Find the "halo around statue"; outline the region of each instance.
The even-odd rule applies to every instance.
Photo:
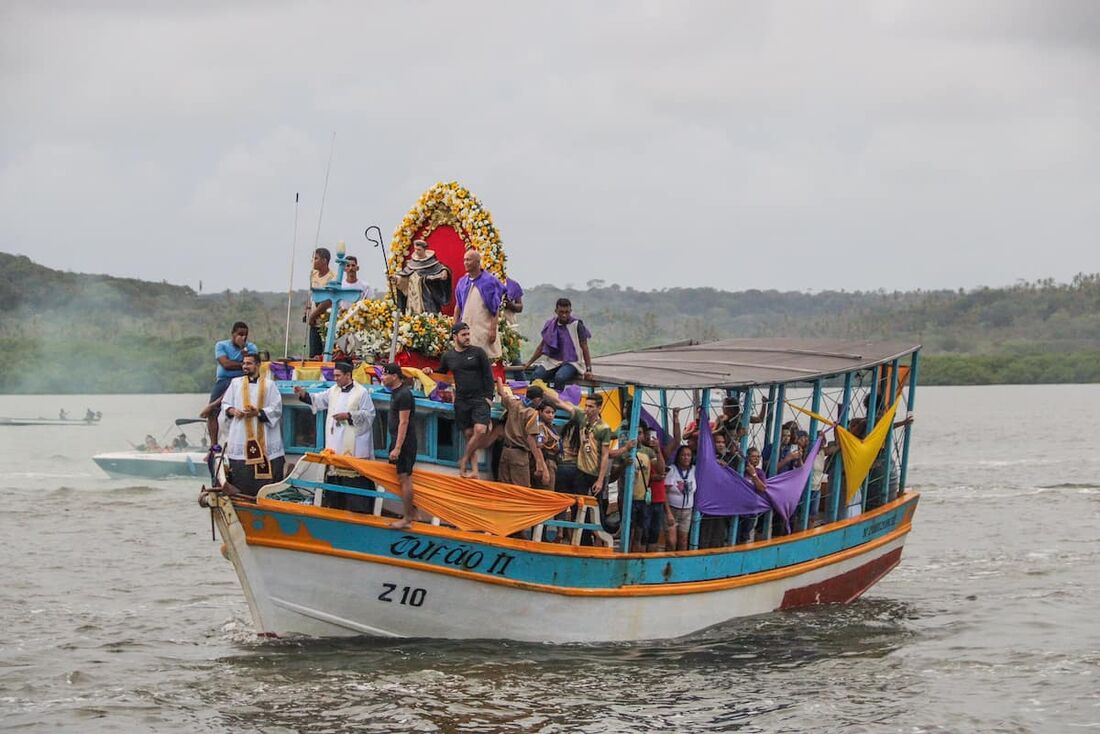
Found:
[[[412,250],[412,244],[417,239],[428,239],[434,231],[443,226],[449,226],[461,237],[466,247],[476,249],[481,255],[483,268],[504,282],[506,278],[506,257],[499,233],[494,224],[490,213],[472,193],[455,181],[446,183],[438,182],[422,194],[417,202],[394,231],[389,260],[389,275],[393,274],[402,267]]]
[[[451,341],[450,330],[453,323],[453,289],[462,273],[461,258],[463,249],[474,248],[481,254],[483,268],[503,282],[506,278],[506,256],[500,236],[489,212],[471,192],[457,182],[439,182],[423,193],[395,230],[387,260],[387,277],[394,278],[395,288],[387,291],[381,298],[360,300],[340,318],[337,327],[339,336],[354,334],[358,355],[366,359],[381,357],[388,351],[393,329],[394,310],[401,311],[397,333],[397,348],[409,359],[411,354],[433,359],[449,348]],[[452,276],[448,280],[451,299],[439,312],[409,313],[409,280],[419,280],[408,270],[414,262],[413,242],[424,239],[431,248],[439,250],[439,260]],[[518,359],[523,338],[516,327],[501,318],[499,325],[505,360],[512,361]],[[427,292],[428,279],[423,279],[411,290]],[[412,299],[421,304],[428,303],[429,299],[419,297]],[[394,291],[402,303],[399,309],[393,299]],[[434,266],[435,252],[428,249],[428,255]]]

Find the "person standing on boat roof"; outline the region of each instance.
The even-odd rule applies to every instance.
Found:
[[[389,449],[389,463],[395,464],[397,477],[401,487],[403,506],[403,517],[391,524],[390,528],[401,529],[408,528],[416,518],[416,513],[412,474],[418,449],[416,434],[413,424],[415,409],[415,400],[409,387],[405,384],[400,366],[395,363],[387,363],[383,370],[382,383],[391,393],[388,417]]]
[[[482,268],[480,255],[476,249],[471,248],[466,250],[463,260],[467,273],[459,280],[455,290],[456,307],[455,316],[456,322],[463,322],[469,325],[472,345],[483,348],[491,361],[498,361],[502,355],[502,349],[498,326],[498,318],[505,293],[504,284],[498,279]]]
[[[300,401],[310,406],[314,414],[327,409],[325,425],[325,448],[338,454],[373,460],[373,423],[375,415],[375,407],[368,390],[353,380],[353,366],[347,362],[336,362],[333,371],[335,385],[320,393],[310,394],[302,385],[295,386],[294,391]],[[323,506],[338,509],[361,510],[363,503],[359,497],[339,492],[326,493],[322,499]],[[357,472],[355,477],[341,477],[341,479],[358,480]],[[350,486],[359,486],[349,480]]]
[[[472,330],[465,322],[457,321],[452,328],[453,348],[442,355],[437,372],[453,374],[455,390],[454,412],[456,425],[463,431],[466,439],[466,448],[458,463],[460,476],[477,476],[477,451],[484,447],[490,426],[490,408],[494,394],[494,381],[490,356],[480,347],[472,344]],[[424,369],[425,374],[432,374],[432,369]]]
[[[257,346],[248,340],[249,328],[245,322],[239,321],[233,324],[229,339],[216,342],[214,352],[216,367],[216,379],[208,400],[208,404],[200,413],[200,417],[207,419],[207,430],[212,446],[217,444],[219,436],[219,423],[218,418],[222,397],[229,387],[232,380],[243,375],[242,362],[244,353],[256,354],[258,350]]]
[[[327,312],[331,305],[331,301],[324,301],[315,305],[307,311],[307,321],[309,325],[309,353],[313,359],[319,359],[323,356],[324,346],[324,341],[318,325],[322,316]],[[331,253],[327,248],[319,247],[314,251],[313,260],[313,269],[311,273],[311,289],[323,288],[336,278],[336,273],[330,269]]]
[[[524,292],[522,286],[516,281],[511,278],[506,278],[504,288],[504,299],[502,303],[502,316],[506,321],[514,326],[518,324],[518,314],[523,311],[523,298]]]
[[[283,403],[278,388],[271,379],[259,376],[259,358],[253,354],[245,354],[241,363],[243,376],[233,379],[223,397],[220,418],[227,433],[225,454],[229,461],[232,485],[242,492],[254,496],[264,485],[283,480],[285,461],[280,422]]]
[[[541,341],[524,367],[526,371],[536,364],[533,374],[534,379],[542,379],[550,382],[555,389],[560,391],[570,382],[580,376],[587,380],[592,378],[591,369],[591,358],[588,344],[591,334],[581,319],[573,318],[571,301],[567,298],[559,298],[556,303],[554,317],[545,322],[541,332]],[[583,373],[580,360],[583,356]]]

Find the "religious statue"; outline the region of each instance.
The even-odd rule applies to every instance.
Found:
[[[440,313],[442,308],[450,302],[452,291],[450,270],[437,259],[435,252],[427,248],[427,243],[422,240],[416,240],[413,244],[413,252],[404,265],[391,279],[397,290],[398,306],[402,313],[412,315],[423,313]]]

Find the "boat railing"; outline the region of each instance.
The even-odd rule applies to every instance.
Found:
[[[280,495],[286,489],[303,490],[307,495],[302,495],[303,500],[308,498],[308,504],[318,505],[323,492],[365,497],[372,500],[370,514],[379,517],[383,516],[383,503],[387,500],[400,503],[402,497],[383,489],[369,489],[300,478],[292,476],[280,483],[265,489],[262,496],[267,499],[282,501],[295,501]],[[543,542],[547,537],[547,528],[566,533],[566,543],[575,546],[581,545],[584,532],[589,532],[598,538],[600,542],[609,547],[613,546],[613,539],[602,527],[598,502],[594,497],[582,497],[574,509],[570,519],[551,519],[530,528],[530,539],[536,542]],[[451,526],[433,515],[428,522],[434,526]]]

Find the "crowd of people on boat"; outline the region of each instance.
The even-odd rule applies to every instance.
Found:
[[[504,283],[482,269],[478,252],[471,249],[463,257],[466,271],[454,289],[456,307],[451,348],[440,357],[437,369],[423,368],[424,375],[446,375],[453,384],[454,421],[465,438],[465,448],[456,465],[461,477],[479,477],[484,464],[490,479],[521,486],[600,498],[605,518],[614,515],[616,490],[624,492],[633,461],[631,548],[637,551],[683,550],[688,547],[698,487],[696,469],[700,430],[710,431],[717,462],[742,475],[763,493],[768,477],[801,468],[809,452],[810,436],[795,419],[783,424],[778,445],[751,443],[751,426],[764,423],[769,406],[765,401],[746,421],[738,395],[728,394],[715,421],[681,425],[681,410],[673,407],[664,418],[671,432],[641,424],[636,439],[614,433],[602,417],[603,396],[592,391],[580,402],[576,379],[592,379],[591,332],[573,313],[569,298],[559,298],[530,358],[516,367],[531,379],[519,395],[503,378],[497,318],[522,312],[522,288],[512,280]],[[234,490],[249,494],[284,476],[285,458],[280,427],[282,400],[274,381],[261,375],[259,353],[243,322],[234,323],[230,338],[215,345],[216,379],[206,411],[213,450],[218,449],[219,425],[228,428],[224,449]],[[294,387],[299,400],[315,412],[326,411],[324,446],[340,453],[373,460],[375,408],[369,390],[355,381],[353,360],[337,354],[331,387],[320,393]],[[412,478],[418,450],[414,426],[416,401],[401,366],[390,362],[381,371],[381,382],[390,392],[386,454],[400,481],[404,507],[393,527],[406,527],[417,518]],[[393,277],[400,307],[407,309],[437,309],[448,304],[451,274],[419,240],[407,265]],[[772,513],[738,517],[702,517],[697,547],[717,547],[785,532]],[[810,481],[807,525],[822,522],[839,453],[835,441],[816,453]],[[322,287],[335,278],[328,251],[321,247],[314,253],[313,287]],[[310,352],[319,357],[324,345],[315,324],[331,304],[321,304],[310,309]],[[365,510],[365,503],[356,496],[331,492],[324,504],[341,509]],[[840,509],[839,519],[859,513],[867,504],[860,497]],[[358,284],[356,260],[349,255],[344,286]],[[867,421],[856,417],[848,430],[862,436]],[[896,485],[896,474],[878,486]],[[493,420],[493,406],[499,401],[499,419]],[[877,491],[882,504],[890,492]],[[549,530],[546,540],[561,539]]]

